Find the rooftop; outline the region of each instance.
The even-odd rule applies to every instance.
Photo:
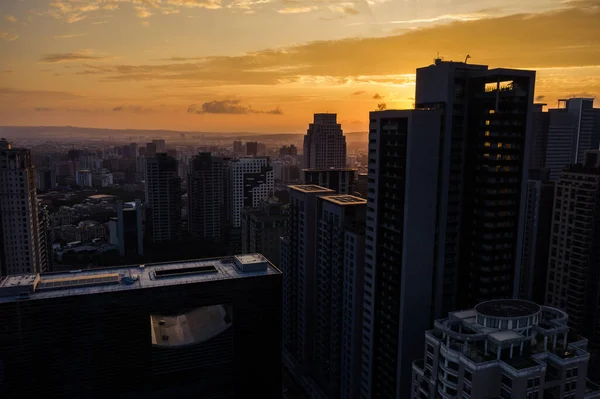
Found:
[[[139,265],[84,270],[36,275],[19,275],[7,276],[0,280],[0,303],[28,300],[46,299],[58,297],[84,295],[186,284],[280,274],[281,272],[263,256],[259,254],[251,254],[232,257]]]
[[[294,190],[306,193],[328,193],[335,192],[334,190],[319,186],[315,185],[291,185],[287,188]]]
[[[306,168],[301,170],[304,172],[323,172],[336,171],[340,171],[344,172],[346,171],[350,172],[354,171],[355,172],[359,169],[355,168]]]
[[[541,311],[541,307],[538,305],[532,302],[522,300],[504,299],[494,300],[483,302],[475,306],[474,310],[479,314],[486,316],[504,318],[526,317],[531,316]]]
[[[326,196],[320,197],[324,200],[340,205],[357,205],[366,204],[367,200],[363,198],[358,197],[351,195],[338,195],[334,196]]]

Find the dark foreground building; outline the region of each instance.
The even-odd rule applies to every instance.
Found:
[[[0,398],[44,397],[49,398],[166,398],[281,398],[281,273],[261,255],[240,255],[228,258],[89,270],[79,272],[7,276],[0,283]]]

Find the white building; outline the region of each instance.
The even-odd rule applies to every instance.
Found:
[[[37,273],[46,269],[46,265],[42,264],[38,217],[38,206],[35,179],[35,171],[28,149],[13,148],[7,140],[0,138],[0,276],[12,274]]]
[[[310,124],[304,139],[303,158],[303,168],[316,168],[320,169],[331,168],[344,168],[346,165],[346,141],[340,124],[337,123],[337,114],[314,114],[314,122]]]
[[[234,228],[239,228],[241,225],[241,210],[246,207],[258,207],[262,199],[271,196],[274,190],[274,183],[273,170],[267,157],[259,157],[255,158],[244,158],[232,160],[229,166],[229,193],[228,197],[230,214],[229,218]]]

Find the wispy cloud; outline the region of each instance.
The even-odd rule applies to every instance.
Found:
[[[20,37],[17,35],[13,35],[6,32],[0,32],[0,40],[9,41],[14,41],[18,39]]]
[[[58,39],[65,39],[77,37],[87,36],[87,34],[83,33],[79,34],[73,34],[57,35],[53,36],[53,38]]]
[[[281,14],[292,14],[307,13],[318,9],[318,7],[314,6],[308,6],[306,7],[289,7],[281,9],[280,8],[277,12]]]
[[[75,93],[62,91],[29,90],[11,88],[7,87],[0,87],[0,96],[11,97],[24,97],[40,99],[47,100],[71,100],[80,99],[83,97]]]
[[[111,59],[114,57],[101,56],[95,55],[90,51],[81,51],[79,52],[64,53],[50,54],[44,55],[40,60],[40,62],[47,63],[62,63],[67,62],[90,61],[99,61]]]
[[[142,7],[136,6],[136,15],[140,18],[144,19],[148,18],[152,16],[152,12],[151,12],[147,9],[144,7]]]
[[[199,114],[261,114],[282,115],[283,111],[278,107],[271,110],[256,110],[248,106],[243,106],[239,100],[216,100],[214,101],[206,102],[199,106],[193,104],[188,107],[188,113]]]
[[[142,113],[149,113],[154,111],[152,110],[154,109],[145,107],[138,105],[122,105],[115,107],[111,110],[114,112],[123,112]]]
[[[48,112],[52,110],[51,108],[45,107],[36,107],[34,110],[37,112]]]
[[[4,18],[5,20],[10,22],[13,23],[17,22],[17,18],[12,15],[6,15]]]
[[[351,94],[355,95],[353,96],[358,96],[362,95],[366,93],[365,91],[357,91]]]
[[[376,93],[372,98],[376,100],[379,100],[385,98],[382,96],[378,93]]]

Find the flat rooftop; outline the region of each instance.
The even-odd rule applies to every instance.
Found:
[[[335,190],[330,189],[316,185],[291,185],[287,188],[306,193],[328,193],[335,192]]]
[[[0,303],[5,303],[26,300],[36,300],[67,296],[88,295],[102,293],[198,283],[204,282],[281,274],[281,271],[274,266],[261,254],[250,254],[231,257],[136,265],[44,274],[7,276],[0,279]]]
[[[301,170],[304,172],[336,172],[334,171],[343,172],[350,172],[354,171],[355,172],[359,169],[355,168],[306,168]]]
[[[511,318],[531,316],[541,311],[541,307],[537,304],[529,301],[509,299],[499,299],[497,300],[492,300],[481,303],[475,306],[474,310],[479,314],[486,316],[504,318]]]
[[[351,195],[336,195],[334,196],[327,196],[319,197],[324,200],[340,205],[357,205],[366,204],[367,200],[363,198],[358,197]]]

